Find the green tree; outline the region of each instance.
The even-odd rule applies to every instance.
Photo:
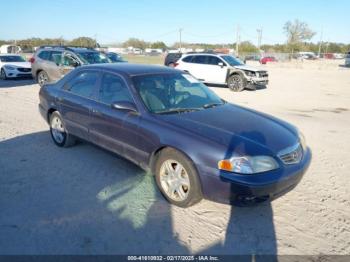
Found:
[[[99,46],[95,39],[93,39],[89,37],[78,37],[69,42],[68,44],[74,46],[87,47],[92,48],[97,47]]]
[[[290,49],[292,53],[296,50],[300,50],[302,41],[310,40],[315,34],[309,27],[305,22],[302,22],[297,19],[293,22],[289,21],[285,23],[285,24],[283,28],[284,31],[287,36],[287,42]]]
[[[154,42],[151,44],[151,48],[158,49],[167,49],[167,47],[165,43],[160,41],[156,41],[158,42]]]
[[[130,47],[139,48],[143,50],[147,47],[147,43],[145,41],[135,38],[129,38],[128,40],[123,43],[123,47]]]

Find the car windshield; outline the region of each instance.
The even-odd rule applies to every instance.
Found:
[[[23,57],[19,56],[16,56],[12,55],[10,56],[0,56],[0,61],[3,62],[26,62],[26,61]]]
[[[84,63],[89,64],[107,63],[109,63],[111,62],[109,58],[105,55],[101,53],[97,52],[79,52],[78,55],[83,61]]]
[[[234,56],[227,55],[222,56],[220,57],[222,58],[231,66],[245,65],[244,64],[244,63],[238,59],[233,57]]]
[[[212,107],[219,106],[225,103],[224,101],[219,98],[216,94],[207,87],[192,76],[188,74],[174,73],[168,74],[161,74],[136,76],[132,78],[136,89],[144,103],[151,113],[166,114],[186,112],[202,110]]]

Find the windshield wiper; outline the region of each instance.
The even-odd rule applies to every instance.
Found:
[[[155,112],[155,113],[160,114],[169,114],[180,113],[189,112],[198,111],[202,109],[200,108],[174,108],[172,109],[160,111]]]
[[[210,108],[211,108],[221,105],[225,104],[223,103],[211,103],[203,105],[203,108],[207,109]]]

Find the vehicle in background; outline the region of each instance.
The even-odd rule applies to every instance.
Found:
[[[315,53],[311,52],[299,52],[297,55],[297,59],[315,60],[317,59],[317,57]]]
[[[21,50],[20,46],[14,45],[2,45],[0,48],[0,53],[3,54],[17,54],[21,52]]]
[[[164,63],[165,66],[174,67],[178,64],[175,63],[181,58],[183,54],[179,52],[175,52],[177,53],[168,53],[165,58]]]
[[[127,61],[123,59],[123,58],[120,54],[113,52],[108,52],[104,54],[106,54],[106,55],[111,61],[113,63],[127,62]]]
[[[188,73],[163,66],[135,65],[127,63],[83,66],[73,71],[59,82],[41,87],[39,94],[39,109],[42,116],[49,125],[52,140],[59,147],[73,146],[78,138],[92,143],[120,155],[155,175],[155,181],[160,191],[169,202],[180,207],[188,207],[205,198],[221,202],[240,205],[249,205],[275,199],[293,189],[301,180],[311,161],[311,150],[307,147],[304,136],[293,126],[277,118],[232,104],[226,102]]]
[[[338,53],[334,53],[334,59],[344,59],[345,55],[344,57],[344,54]]]
[[[271,56],[264,56],[266,57],[262,57],[259,62],[262,64],[267,64],[269,62],[277,62],[277,59],[275,57]]]
[[[345,57],[345,66],[350,66],[350,52],[348,52]]]
[[[14,54],[0,54],[0,78],[4,80],[8,78],[25,77],[32,77],[31,70],[31,63],[25,60],[22,56]]]
[[[335,59],[334,54],[332,53],[324,53],[323,56],[323,58],[328,59]]]
[[[80,47],[54,46],[43,46],[38,49],[30,60],[32,64],[32,74],[34,79],[42,86],[47,83],[51,83],[56,81],[60,79],[69,72],[75,68],[79,66],[88,64],[111,63],[111,61],[106,55],[101,52],[96,51],[95,49]]]
[[[244,61],[260,61],[261,57],[260,55],[248,55],[244,57]]]
[[[193,53],[182,56],[174,65],[178,69],[188,72],[201,81],[205,83],[212,84],[227,85],[232,91],[239,92],[246,88],[251,89],[255,89],[257,85],[264,86],[268,85],[268,74],[266,70],[262,70],[251,66],[245,65],[242,61],[230,55],[213,53]]]

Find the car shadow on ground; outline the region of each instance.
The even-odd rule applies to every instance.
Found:
[[[16,78],[12,79],[0,80],[0,88],[9,88],[22,86],[24,87],[29,85],[33,85],[37,83],[35,81],[33,78],[29,78],[30,77],[26,78]]]
[[[53,144],[48,132],[39,132],[0,141],[0,209],[4,211],[0,213],[0,254],[169,254],[192,254],[190,245],[178,237],[177,229],[173,225],[172,206],[165,201],[156,187],[153,176],[126,160],[87,143],[82,143],[70,148],[59,148]],[[256,207],[242,208],[233,207],[227,226],[224,243],[206,243],[200,252],[202,254],[276,254],[276,239],[273,224],[273,215],[271,206],[267,203]],[[190,225],[194,233],[197,229],[196,225]]]

